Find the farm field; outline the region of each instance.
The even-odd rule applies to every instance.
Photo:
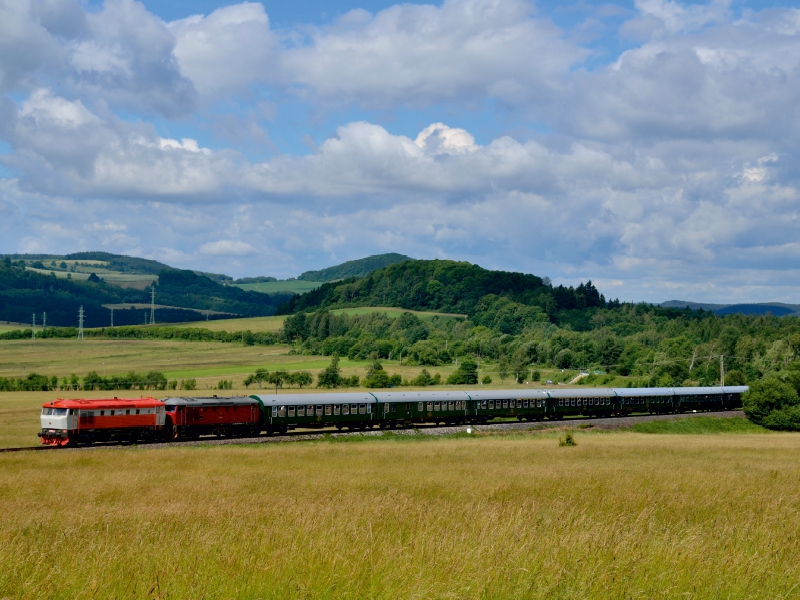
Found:
[[[800,557],[800,435],[784,434],[662,435],[578,432],[577,447],[558,447],[556,433],[409,438],[399,436],[247,446],[209,446],[159,449],[131,448],[0,455],[0,509],[5,516],[0,534],[0,598],[96,598],[100,597],[207,598],[786,598],[795,596],[800,580],[796,566]]]
[[[124,273],[105,269],[102,263],[96,263],[97,267],[76,266],[76,272],[71,272],[55,269],[54,270],[33,268],[29,266],[26,269],[39,273],[47,275],[54,271],[56,278],[66,278],[69,274],[73,280],[87,280],[91,273],[95,273],[96,275],[110,284],[125,288],[145,289],[158,279],[157,275]],[[69,264],[77,261],[64,261]]]
[[[253,291],[270,294],[280,292],[292,292],[297,294],[301,294],[316,289],[322,285],[322,282],[316,282],[301,280],[292,280],[290,281],[262,282],[258,283],[238,284],[230,284],[247,291]]]
[[[31,325],[30,323],[26,324],[11,322],[4,321],[0,321],[0,333],[16,330],[22,329],[26,329],[30,330]],[[39,322],[37,325],[41,325]]]
[[[283,327],[285,316],[273,316],[269,317],[254,317],[244,318],[224,319],[209,321],[199,321],[186,323],[170,324],[168,326],[205,328],[214,331],[225,331],[232,332],[237,331],[266,332],[279,332]]]

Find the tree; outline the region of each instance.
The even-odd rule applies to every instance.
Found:
[[[275,390],[277,394],[277,392],[279,387],[282,388],[283,384],[289,380],[290,376],[288,372],[282,370],[278,370],[268,374],[266,381],[271,384],[275,386]]]
[[[374,355],[371,363],[367,368],[367,375],[364,381],[364,387],[371,388],[387,388],[390,384],[390,379],[388,374],[384,369],[382,365]]]
[[[507,355],[503,353],[500,357],[498,364],[498,374],[501,380],[501,384],[508,377],[509,373],[509,361]]]
[[[288,383],[297,385],[301,388],[306,385],[310,385],[313,383],[313,379],[311,373],[307,371],[300,371],[291,373],[287,381]]]
[[[477,363],[471,359],[464,359],[459,366],[459,368],[450,375],[447,380],[447,384],[455,384],[474,385],[478,383],[478,376]]]
[[[774,429],[800,429],[800,398],[792,385],[773,375],[752,383],[749,389],[742,397],[742,407],[747,417],[755,423]]]
[[[330,365],[318,374],[318,387],[323,388],[337,388],[341,383],[341,378],[339,364],[339,355],[335,351],[332,356]]]

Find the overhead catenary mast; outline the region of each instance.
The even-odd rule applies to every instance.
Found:
[[[151,290],[151,302],[150,321],[150,325],[155,324],[155,283],[153,283]]]

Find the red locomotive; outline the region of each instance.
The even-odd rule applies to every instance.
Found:
[[[167,398],[163,400],[166,410],[165,436],[169,439],[196,439],[201,435],[215,435],[219,437],[240,437],[257,436],[262,430],[262,419],[259,401],[249,397],[227,397],[219,398],[215,396],[210,398],[190,397]]]
[[[58,446],[76,445],[80,443],[90,444],[96,441],[153,441],[162,438],[165,419],[164,403],[152,397],[136,399],[122,399],[118,398],[91,400],[82,399],[66,400],[59,399],[43,405],[41,416],[41,429],[39,435],[43,444]]]

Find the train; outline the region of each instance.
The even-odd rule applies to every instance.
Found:
[[[724,387],[520,389],[503,390],[473,389],[461,391],[367,391],[293,394],[260,394],[248,396],[218,397],[121,398],[56,400],[42,405],[40,439],[43,444],[53,446],[91,445],[96,442],[162,442],[198,439],[202,436],[242,438],[286,433],[291,430],[331,428],[354,431],[416,427],[427,424],[453,425],[484,424],[497,419],[516,419],[520,421],[560,420],[566,417],[614,417],[638,413],[661,414],[733,410],[741,407],[742,394],[748,390],[747,386]]]

